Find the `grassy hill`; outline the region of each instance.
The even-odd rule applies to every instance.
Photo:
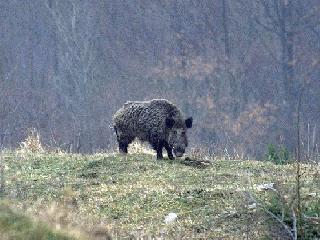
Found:
[[[294,220],[291,207],[295,201],[295,165],[275,165],[269,162],[247,161],[228,161],[224,160],[204,161],[198,156],[197,161],[185,160],[167,160],[157,161],[154,156],[141,153],[131,154],[126,157],[118,154],[105,154],[81,155],[58,153],[28,153],[16,151],[2,153],[1,161],[3,166],[1,171],[2,197],[10,208],[32,217],[37,221],[43,222],[54,231],[63,231],[78,239],[96,239],[149,237],[171,239],[193,238],[236,239],[242,238],[251,239],[273,239],[277,237],[290,240],[289,228],[293,226]],[[311,239],[320,238],[319,216],[320,218],[320,166],[303,164],[302,191],[304,218],[304,237]],[[2,224],[4,214],[0,214],[0,230],[1,234],[15,230],[12,226]],[[175,213],[178,217],[169,223],[164,220],[169,213]]]

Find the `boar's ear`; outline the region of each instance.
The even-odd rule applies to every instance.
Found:
[[[170,129],[173,127],[175,122],[174,119],[170,118],[166,118],[166,126]]]
[[[188,117],[185,121],[186,126],[187,128],[191,128],[192,127],[193,119],[191,116],[189,119]]]

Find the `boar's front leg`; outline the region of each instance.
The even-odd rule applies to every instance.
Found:
[[[160,160],[158,159],[163,159],[162,149],[163,147],[164,146],[162,141],[159,141],[159,142],[152,144],[154,150],[156,150],[157,154],[157,159]]]
[[[174,160],[173,153],[172,154],[172,149],[166,141],[164,144],[164,146],[167,152],[168,156],[168,157],[170,160]]]

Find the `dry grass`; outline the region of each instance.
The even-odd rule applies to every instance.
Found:
[[[29,129],[28,132],[28,134],[26,138],[23,142],[20,143],[20,147],[19,151],[24,152],[39,153],[44,152],[44,149],[41,143],[40,139],[40,135],[36,129]]]

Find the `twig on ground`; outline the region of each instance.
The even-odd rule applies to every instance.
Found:
[[[291,238],[292,239],[296,240],[297,239],[288,225],[287,225],[277,216],[269,210],[266,207],[259,203],[257,201],[253,196],[251,192],[248,192],[248,195],[251,201],[255,203],[256,203],[257,207],[258,206],[265,212],[269,215],[281,225],[286,231]]]

